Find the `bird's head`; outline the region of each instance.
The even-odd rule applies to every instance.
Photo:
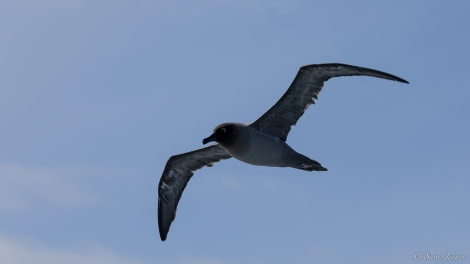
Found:
[[[235,132],[240,125],[241,127],[241,124],[231,123],[224,123],[215,127],[212,134],[208,137],[203,139],[203,144],[206,144],[210,142],[214,141],[222,145],[230,145],[230,144],[235,138]]]

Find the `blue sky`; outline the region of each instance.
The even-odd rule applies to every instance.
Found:
[[[275,263],[424,263],[427,254],[444,259],[447,253],[466,257],[460,263],[467,263],[470,256],[470,191],[469,54],[469,4],[464,1],[394,1],[390,2],[364,1],[249,1],[217,0],[173,1],[6,0],[0,2],[0,225],[0,262],[13,264],[40,263],[194,264]],[[202,147],[201,142],[217,124],[230,121],[250,122],[261,116],[285,91],[302,64],[338,62],[379,69],[407,79],[411,85],[365,77],[347,77],[328,80],[316,104],[310,107],[290,133],[288,143],[296,150],[320,162],[329,172],[307,172],[293,169],[256,167],[232,159],[197,171],[184,193],[166,243],[159,240],[157,225],[157,184],[169,156]]]

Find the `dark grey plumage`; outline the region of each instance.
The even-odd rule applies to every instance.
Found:
[[[302,115],[309,105],[313,104],[323,86],[325,81],[333,77],[361,75],[382,78],[407,83],[404,79],[387,73],[371,69],[343,64],[325,64],[309,65],[301,67],[290,87],[275,105],[254,122],[248,125],[229,123],[217,126],[211,136],[203,140],[204,144],[216,140],[219,144],[182,154],[173,156],[168,160],[159,183],[158,220],[160,236],[162,241],[166,239],[171,223],[175,217],[177,205],[184,189],[195,171],[205,166],[211,166],[215,162],[233,157],[250,164],[265,166],[290,167],[311,171],[315,170],[319,171],[326,170],[316,161],[296,152],[285,143],[290,129]]]
[[[158,192],[159,196],[158,203],[158,220],[160,237],[163,242],[166,238],[170,226],[175,217],[178,203],[183,191],[195,170],[199,169],[205,166],[212,166],[214,162],[231,158],[231,155],[218,145],[213,145],[204,148],[170,157],[166,165],[162,176],[159,183]]]
[[[295,78],[289,88],[276,104],[272,106],[269,110],[250,125],[262,132],[276,136],[285,141],[290,130],[291,126],[295,125],[297,121],[311,104],[314,104],[314,99],[318,99],[318,95],[326,81],[332,77],[361,75],[382,78],[407,83],[407,81],[399,77],[383,72],[371,69],[343,64],[334,63],[332,64],[321,64],[307,65],[300,68]]]

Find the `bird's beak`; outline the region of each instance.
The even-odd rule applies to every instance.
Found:
[[[203,139],[203,144],[206,144],[212,141],[215,141],[216,139],[216,134],[214,133],[208,137]]]

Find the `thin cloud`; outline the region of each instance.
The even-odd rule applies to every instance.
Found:
[[[228,262],[224,261],[214,258],[205,258],[196,257],[192,258],[185,258],[182,262],[181,260],[181,264],[228,264]]]
[[[45,9],[61,7],[62,8],[73,8],[79,6],[85,0],[17,0],[13,1],[8,1],[11,6],[19,7],[25,9],[31,9],[29,10],[38,9]]]
[[[10,164],[0,163],[0,210],[27,210],[39,202],[43,205],[47,205],[57,207],[84,206],[95,203],[97,199],[96,195],[92,194],[86,187],[81,185],[76,176],[77,174],[86,173],[83,171],[70,169],[66,170],[38,168],[33,168],[15,164]]]
[[[262,0],[236,1],[237,0],[200,0],[200,2],[208,6],[221,5],[230,6],[238,8],[244,11],[265,11],[266,9],[273,10],[283,13],[293,12],[295,9],[299,7],[300,0],[290,1],[274,0],[276,1]]]
[[[234,177],[228,175],[224,175],[220,180],[221,183],[224,187],[234,191],[239,191],[243,190],[243,185]]]
[[[278,181],[274,180],[265,180],[262,184],[263,189],[269,191],[278,191],[280,188],[280,183]]]
[[[6,236],[0,233],[0,263],[17,264],[43,263],[54,264],[81,264],[85,263],[90,264],[138,264],[163,263],[159,261],[157,262],[140,258],[124,256],[113,250],[101,245],[83,246],[77,246],[70,248],[48,246],[28,239],[19,239]],[[179,260],[168,262],[176,264],[228,264],[229,262],[212,257],[181,257]]]
[[[267,11],[282,14],[286,14],[294,12],[300,8],[302,2],[301,0],[287,1],[277,0],[273,1],[265,0],[251,0],[247,1],[225,0],[198,0],[194,1],[184,0],[179,0],[175,1],[156,1],[151,4],[147,5],[147,8],[152,8],[161,13],[174,17],[185,18],[185,17],[202,16],[208,13],[212,13],[219,8],[227,9],[226,8],[237,10],[244,13],[266,13]]]
[[[0,263],[17,264],[43,263],[54,264],[83,264],[81,263],[93,264],[146,264],[151,262],[145,262],[137,259],[133,259],[119,255],[118,253],[104,247],[99,246],[89,247],[85,249],[63,249],[48,247],[31,241],[17,240],[4,236],[0,233]]]

